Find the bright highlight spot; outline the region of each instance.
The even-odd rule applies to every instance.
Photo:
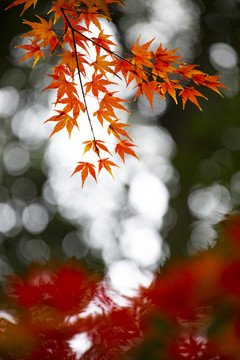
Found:
[[[114,289],[118,291],[123,295],[130,296],[135,296],[140,286],[148,287],[151,283],[153,279],[153,274],[149,271],[141,271],[138,266],[134,262],[127,260],[122,260],[114,263],[110,266],[108,273],[111,283]]]

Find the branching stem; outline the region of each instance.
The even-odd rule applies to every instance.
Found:
[[[100,155],[98,150],[95,136],[94,131],[91,120],[87,105],[86,98],[83,86],[80,69],[79,62],[77,54],[77,49],[76,45],[75,36],[74,32],[76,31],[72,26],[69,20],[64,11],[64,9],[61,10],[71,30],[72,34],[74,47],[76,62],[78,73],[79,81],[83,98],[85,108],[87,116],[92,134],[94,143],[95,144],[96,152],[100,159]]]

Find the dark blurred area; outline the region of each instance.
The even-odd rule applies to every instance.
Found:
[[[202,105],[202,113],[193,104],[187,104],[185,112],[169,99],[165,110],[158,116],[142,116],[148,124],[164,127],[169,131],[176,145],[176,152],[172,162],[176,173],[167,184],[170,195],[170,207],[164,218],[162,230],[162,236],[170,248],[171,256],[186,256],[214,244],[214,226],[221,218],[222,214],[239,208],[240,200],[240,165],[239,72],[240,32],[240,3],[234,0],[222,1],[180,1],[183,11],[189,12],[192,22],[189,27],[173,33],[167,16],[154,21],[148,34],[142,27],[142,37],[148,41],[152,38],[152,34],[161,28],[165,38],[156,39],[160,42],[169,40],[169,49],[180,46],[179,52],[185,56],[184,60],[199,65],[201,70],[212,75],[220,75],[222,83],[232,89],[223,91],[224,99],[214,92],[204,89],[203,93],[210,99]],[[32,108],[30,115],[42,112],[49,107],[48,95],[42,93],[43,75],[50,65],[39,65],[34,69],[16,65],[13,48],[17,43],[17,36],[27,30],[21,23],[19,6],[5,12],[4,9],[10,2],[3,0],[0,6],[1,48],[0,69],[0,149],[1,161],[0,186],[0,278],[13,271],[22,272],[31,261],[44,261],[54,258],[62,259],[74,257],[84,262],[88,267],[102,271],[105,266],[100,254],[92,251],[83,240],[83,233],[88,224],[84,221],[81,228],[61,214],[54,200],[53,191],[48,181],[48,170],[44,161],[46,138],[42,136],[30,141],[24,138],[21,128],[21,121],[28,121],[21,117],[23,109]],[[125,7],[111,6],[113,21],[117,28],[123,52],[128,52],[129,36],[138,24],[141,33],[141,22],[150,23],[155,13],[150,1],[128,0]],[[37,6],[38,15],[43,16],[49,9],[49,2],[40,0]],[[168,1],[154,1],[155,7],[167,9]],[[22,17],[32,21],[35,13],[30,8]],[[134,103],[131,110],[140,112],[138,104]],[[170,20],[175,15],[172,6],[168,15]],[[128,196],[126,195],[125,208],[127,208]],[[116,214],[116,222],[121,216]]]

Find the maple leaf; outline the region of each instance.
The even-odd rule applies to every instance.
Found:
[[[59,131],[66,127],[67,130],[69,134],[69,137],[70,139],[73,127],[74,126],[76,126],[79,130],[76,120],[70,116],[64,111],[54,110],[56,111],[60,114],[56,115],[55,115],[45,121],[44,123],[51,121],[56,121],[58,122],[54,128],[54,129],[49,138],[54,134]]]
[[[94,72],[92,76],[92,81],[90,82],[85,83],[84,86],[86,86],[86,95],[90,90],[94,96],[97,97],[98,97],[99,93],[99,91],[102,92],[107,93],[108,91],[106,87],[104,86],[112,84],[117,84],[114,82],[112,82],[106,79],[102,79],[103,75],[101,74],[97,74]]]
[[[65,104],[67,105],[63,108],[63,111],[67,113],[71,111],[73,112],[73,116],[76,120],[80,113],[80,111],[85,112],[85,106],[79,99],[75,97],[70,97],[72,98],[66,97],[68,98],[62,98],[62,99],[58,101],[58,103]]]
[[[104,168],[110,173],[113,178],[114,178],[114,177],[111,170],[111,166],[113,166],[120,167],[114,163],[113,162],[108,159],[110,158],[104,158],[106,159],[102,159],[98,160],[99,164],[98,171],[98,175],[102,169],[103,168]]]
[[[107,78],[107,75],[106,75],[108,72],[119,77],[115,72],[115,71],[110,68],[110,66],[114,66],[114,62],[112,61],[108,61],[104,59],[109,55],[105,55],[99,56],[97,54],[96,59],[96,60],[90,65],[94,67],[95,72],[99,71],[102,74]]]
[[[77,45],[80,47],[89,55],[87,48],[88,47],[89,47],[88,43],[88,39],[81,34],[85,32],[90,30],[80,25],[79,24],[79,19],[74,19],[72,16],[69,20],[70,24],[71,24],[71,28],[68,26],[64,36],[64,44],[69,44],[71,47],[72,51],[75,51],[75,45]],[[73,40],[72,29],[76,30],[75,31],[74,38]]]
[[[34,61],[33,66],[34,67],[40,58],[41,56],[44,60],[45,58],[43,51],[40,49],[41,45],[42,44],[38,45],[37,43],[33,43],[33,41],[31,45],[26,45],[16,46],[16,48],[21,48],[25,50],[28,50],[28,52],[24,55],[22,59],[17,62],[20,62],[29,58],[34,57]]]
[[[141,69],[139,69],[135,66],[133,66],[130,57],[129,59],[121,60],[117,58],[115,58],[115,72],[117,73],[121,72],[124,78],[127,85],[128,86],[135,78],[138,83],[141,79],[142,80],[148,81],[148,78],[144,71]]]
[[[196,70],[195,67],[199,65],[186,65],[185,63],[181,63],[177,72],[182,75],[185,79],[189,80],[190,79],[194,76],[198,74],[203,74],[200,70]]]
[[[83,155],[88,151],[91,149],[99,155],[99,148],[107,152],[111,155],[110,151],[108,149],[103,143],[105,143],[104,141],[100,140],[93,140],[91,141],[85,141],[81,144],[86,144],[85,148],[84,149]]]
[[[109,45],[118,46],[115,43],[108,39],[112,36],[110,35],[105,35],[102,30],[101,30],[98,35],[98,38],[93,37],[92,40],[97,44],[96,47],[96,52],[99,57],[101,49],[102,48],[107,49],[107,50],[111,51]]]
[[[71,177],[76,173],[81,171],[82,183],[82,188],[86,179],[90,172],[91,175],[95,180],[97,182],[95,170],[95,165],[88,162],[78,162],[79,165],[76,167],[74,171],[71,175]]]
[[[100,109],[106,109],[108,110],[110,115],[113,114],[114,117],[114,113],[113,109],[114,107],[118,109],[124,110],[130,114],[130,113],[124,106],[119,103],[122,102],[130,102],[114,96],[114,95],[117,91],[113,92],[110,92],[106,93],[100,103]]]
[[[15,6],[22,4],[26,3],[25,4],[24,7],[20,15],[21,17],[23,13],[24,13],[32,4],[34,9],[38,0],[15,0],[13,3],[8,6],[5,10],[7,10],[12,7]]]
[[[182,56],[175,56],[174,54],[178,49],[178,48],[171,50],[167,51],[168,48],[163,49],[161,44],[160,44],[155,54],[152,51],[152,58],[155,58],[155,62],[154,64],[158,75],[162,75],[161,74],[162,71],[165,77],[165,73],[172,73],[176,71],[176,68],[171,64],[173,63],[177,63],[180,61],[176,60]]]
[[[145,93],[146,96],[151,106],[152,110],[154,110],[153,107],[153,99],[154,91],[158,91],[157,92],[161,91],[159,87],[158,89],[158,82],[154,81],[149,81],[151,82],[139,82],[135,87],[135,88],[138,87],[137,93],[136,94],[134,100],[135,101],[139,95],[143,95]]]
[[[57,98],[55,104],[57,104],[60,99],[66,94],[69,98],[73,98],[74,97],[74,93],[78,98],[78,94],[76,88],[75,89],[76,84],[73,82],[67,81],[65,76],[64,73],[61,73],[57,80],[54,81],[48,86],[42,91],[44,91],[48,89],[58,89],[57,92]],[[47,75],[49,76],[55,78],[55,75]]]
[[[127,124],[116,122],[118,121],[110,121],[110,124],[107,131],[108,131],[109,136],[111,133],[120,140],[122,140],[121,139],[119,135],[120,134],[126,137],[130,140],[133,141],[127,133],[123,128],[123,127],[132,126]]]
[[[121,158],[124,163],[125,163],[125,161],[124,157],[125,153],[126,153],[135,157],[139,160],[139,159],[136,154],[130,147],[137,146],[133,144],[128,142],[127,140],[122,140],[116,145],[115,149],[115,153],[119,153],[118,154]]]
[[[177,81],[171,80],[173,81],[164,82],[164,83],[160,85],[161,90],[161,94],[164,96],[165,93],[167,92],[174,100],[177,105],[178,101],[177,103],[176,93],[176,90],[174,89],[181,89],[182,91],[183,87],[177,83],[179,82]]]
[[[185,104],[187,100],[190,100],[192,102],[202,111],[202,110],[196,98],[196,96],[202,97],[206,99],[208,99],[198,91],[193,88],[195,87],[189,87],[183,90],[179,93],[179,96],[182,96],[183,105],[183,109],[185,108]]]
[[[52,69],[54,73],[50,76],[55,80],[59,80],[61,78],[61,74],[69,76],[71,76],[71,74],[68,68],[63,64],[58,64],[60,65],[57,65]]]
[[[222,84],[218,81],[216,80],[221,76],[210,76],[207,74],[200,73],[202,74],[197,74],[193,76],[193,81],[198,85],[202,85],[208,87],[219,94],[219,95],[223,97],[223,96],[218,89],[218,87],[223,87],[229,89],[228,87]]]
[[[53,2],[54,6],[49,10],[48,14],[52,12],[55,12],[54,20],[53,23],[55,24],[58,19],[62,17],[65,25],[66,26],[65,28],[66,30],[67,25],[65,17],[63,17],[63,8],[64,10],[64,11],[69,10],[72,16],[76,18],[78,18],[77,10],[79,10],[79,4],[74,1],[62,0],[55,0],[57,1]]]
[[[81,2],[85,2],[88,7],[88,9],[87,11],[83,9],[82,8],[81,13],[79,17],[79,21],[84,20],[87,28],[89,31],[90,24],[94,23],[93,24],[101,31],[102,31],[101,25],[98,19],[98,18],[102,18],[106,17],[104,14],[98,13],[99,7],[91,7],[89,1],[90,0],[85,1],[85,0]]]
[[[62,57],[61,63],[59,64],[64,64],[68,68],[73,78],[77,68],[77,63],[76,58],[75,51],[67,51],[67,50],[63,53],[64,54],[58,55]],[[83,64],[88,64],[88,63],[83,54],[78,53],[77,56],[78,60],[78,64],[80,72],[84,75],[86,75],[85,72],[85,70]]]
[[[51,52],[54,50],[58,43],[55,32],[51,30],[53,23],[52,25],[52,21],[51,17],[48,22],[42,18],[36,15],[40,20],[40,23],[32,22],[24,20],[23,23],[28,25],[32,27],[33,30],[32,30],[21,36],[20,37],[20,38],[27,37],[34,37],[34,42],[38,42],[41,41],[42,46],[45,46],[50,45]]]
[[[132,64],[135,65],[141,69],[143,65],[151,68],[154,65],[148,60],[151,59],[151,52],[149,51],[147,51],[150,45],[154,40],[154,39],[146,43],[139,47],[139,44],[140,36],[139,36],[134,46],[131,45],[131,49],[134,56],[132,60]]]
[[[113,114],[109,115],[109,111],[105,109],[99,109],[93,113],[94,117],[95,115],[102,126],[103,126],[104,120],[109,121],[107,122],[111,122],[113,120],[112,117],[113,117],[117,118],[116,117],[113,111]]]
[[[82,2],[83,2],[88,6],[88,10],[91,10],[94,5],[95,5],[110,19],[111,19],[109,11],[107,4],[110,3],[118,3],[122,5],[124,5],[124,3],[120,0],[82,0]]]

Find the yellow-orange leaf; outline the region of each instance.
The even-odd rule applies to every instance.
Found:
[[[223,87],[229,89],[228,87],[222,84],[218,81],[216,80],[221,76],[210,76],[206,74],[197,74],[193,76],[193,80],[197,85],[201,85],[206,86],[208,87],[222,96],[222,95],[218,89],[218,87]]]
[[[176,81],[173,80],[173,81],[166,82],[161,85],[161,91],[163,96],[164,96],[166,92],[173,98],[176,104],[179,102],[177,102],[176,93],[176,89],[183,89],[183,87],[179,85]]]
[[[60,55],[62,58],[61,63],[59,64],[63,64],[67,66],[70,72],[72,77],[74,77],[74,73],[75,75],[77,69],[77,65],[76,56],[74,51],[65,51],[64,53]],[[83,55],[78,53],[77,56],[78,60],[78,64],[80,72],[84,75],[85,75],[85,70],[83,64],[89,64]]]
[[[109,92],[108,91],[106,87],[108,85],[113,84],[117,84],[106,79],[103,79],[103,75],[101,74],[96,75],[95,71],[92,76],[92,81],[90,82],[85,83],[86,89],[86,95],[90,90],[94,96],[98,97],[99,93],[99,91],[105,93]]]
[[[115,43],[108,39],[112,36],[110,35],[105,35],[103,32],[103,30],[101,30],[98,36],[98,38],[93,37],[92,40],[97,44],[96,47],[96,52],[99,57],[99,55],[102,47],[103,48],[111,51],[110,46],[108,45],[118,46]],[[110,53],[111,55],[111,52]]]
[[[117,92],[109,92],[107,93],[106,93],[100,103],[100,109],[106,109],[110,112],[109,115],[113,114],[114,117],[113,107],[114,108],[115,108],[126,111],[130,114],[130,113],[124,106],[119,103],[122,102],[130,102],[125,100],[114,96],[114,94]]]
[[[66,94],[70,99],[74,98],[75,96],[78,97],[78,93],[76,89],[76,84],[73,82],[67,81],[65,76],[64,73],[61,73],[57,78],[57,80],[54,79],[57,77],[54,75],[50,75],[54,80],[49,86],[48,86],[43,90],[52,89],[58,89],[57,92],[57,98],[55,104],[57,104],[62,97]]]
[[[116,71],[112,70],[110,66],[114,66],[114,62],[112,61],[108,61],[104,59],[109,55],[104,55],[98,56],[97,54],[96,59],[96,60],[90,65],[94,67],[95,72],[99,71],[101,74],[107,78],[107,73],[110,73],[118,77],[120,77],[114,72]]]
[[[110,158],[104,158],[106,159],[102,159],[98,160],[99,164],[98,171],[98,175],[99,173],[102,169],[103,167],[110,173],[113,178],[114,178],[114,177],[111,170],[111,166],[113,166],[120,167],[114,163],[113,162],[108,159]]]
[[[162,44],[161,43],[156,52],[157,53],[152,53],[152,57],[155,58],[155,68],[159,71],[164,73],[164,74],[168,72],[171,73],[176,71],[176,70],[175,66],[171,65],[174,63],[178,63],[180,61],[176,60],[182,56],[175,56],[174,54],[178,49],[177,47],[176,49],[167,51],[168,48],[163,49],[162,46]]]
[[[25,4],[23,10],[20,15],[21,17],[23,13],[24,13],[32,4],[34,9],[38,0],[16,0],[6,8],[6,10],[14,6],[22,4],[26,3]]]
[[[99,149],[101,149],[107,152],[111,155],[111,154],[107,147],[103,144],[104,142],[105,141],[97,140],[93,140],[91,141],[85,141],[81,144],[86,144],[85,148],[84,149],[83,155],[91,149],[99,155]]]
[[[21,48],[25,50],[28,50],[28,52],[24,55],[22,59],[17,62],[20,62],[29,58],[34,57],[34,61],[33,66],[34,67],[40,58],[41,56],[44,60],[45,58],[43,51],[40,48],[41,44],[39,45],[36,43],[31,43],[33,44],[29,45],[16,46],[16,48]]]
[[[181,63],[178,70],[178,73],[182,75],[186,80],[193,78],[193,76],[194,76],[198,74],[204,74],[200,71],[195,69],[196,66],[199,66],[197,65],[186,65],[185,63]]]
[[[121,140],[120,135],[122,135],[126,137],[130,140],[133,141],[127,133],[123,128],[123,127],[132,126],[127,124],[121,123],[116,122],[118,121],[111,121],[107,131],[108,131],[109,135],[112,133],[115,136],[120,140]]]
[[[134,46],[131,45],[131,49],[134,56],[131,63],[142,69],[142,67],[143,65],[151,68],[154,65],[148,60],[151,59],[151,52],[149,51],[147,51],[150,45],[154,40],[154,39],[140,46],[139,45],[140,36],[139,36]]]
[[[55,110],[56,111],[60,114],[56,115],[55,115],[45,121],[44,123],[51,121],[56,121],[58,122],[54,128],[54,129],[49,138],[54,134],[59,131],[66,127],[67,130],[69,135],[69,137],[70,139],[73,127],[74,126],[76,126],[79,130],[76,120],[63,111]]]
[[[196,98],[196,96],[202,97],[206,99],[208,99],[198,91],[193,88],[195,87],[188,87],[180,92],[179,95],[182,96],[183,105],[183,109],[185,108],[185,104],[187,100],[190,100],[192,102],[202,111],[202,110]]]
[[[82,188],[86,179],[90,172],[91,176],[95,179],[96,183],[97,181],[95,169],[95,165],[88,162],[78,162],[79,165],[76,167],[74,171],[71,175],[71,178],[75,173],[80,172],[81,172],[82,182]]]
[[[119,155],[124,163],[125,163],[125,159],[124,157],[125,153],[126,153],[135,157],[139,160],[139,159],[136,154],[130,147],[137,146],[133,144],[128,142],[127,140],[121,140],[123,141],[119,141],[115,148],[115,152]]]
[[[21,36],[20,37],[20,38],[27,37],[33,37],[34,39],[34,43],[36,42],[40,42],[41,40],[41,46],[46,46],[50,45],[51,51],[52,52],[55,48],[58,43],[55,32],[51,29],[53,24],[51,19],[50,17],[49,22],[38,16],[36,16],[40,19],[40,23],[32,22],[24,20],[23,23],[28,25],[32,27],[33,30],[32,30]]]

